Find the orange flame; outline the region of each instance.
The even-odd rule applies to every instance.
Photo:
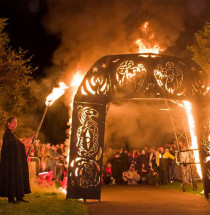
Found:
[[[149,27],[149,22],[147,20],[140,29],[144,32],[146,32],[150,29],[149,28],[148,25]]]
[[[76,93],[76,92],[82,81],[84,76],[80,74],[80,73],[79,69],[76,74],[74,76],[72,80],[70,85],[72,88],[72,96],[70,106],[70,112],[72,112],[73,108],[73,99]],[[70,113],[70,117],[68,123],[68,124],[71,128],[72,122],[72,117],[71,119],[72,113]],[[69,157],[70,147],[68,150],[67,159],[66,157],[66,161],[68,164],[70,159]],[[71,129],[69,129],[69,133],[71,136]]]
[[[152,46],[151,45],[151,44],[143,42],[142,39],[138,39],[136,42],[137,45],[138,43],[139,49],[139,53],[151,53],[160,54],[158,53],[162,51],[162,49],[158,46],[160,45],[156,44]]]
[[[188,122],[190,132],[191,140],[191,147],[189,148],[194,149],[198,149],[198,143],[196,134],[194,118],[193,119],[192,108],[192,104],[188,101],[183,101],[184,107],[186,111]],[[199,154],[198,150],[193,150],[194,155],[195,159],[195,162],[199,163],[200,161]],[[196,168],[199,175],[202,180],[202,175],[201,168],[200,164],[196,164]]]
[[[140,29],[143,35],[144,34],[145,34],[144,37],[147,40],[142,40],[144,39],[140,38],[136,40],[136,44],[138,45],[139,49],[139,53],[153,53],[158,54],[163,51],[165,50],[161,48],[155,40],[155,35],[151,28],[149,28],[149,23],[147,20]]]
[[[69,88],[65,83],[61,82],[60,81],[59,86],[58,88],[53,88],[53,89],[52,93],[47,96],[45,104],[48,106],[50,106],[59,98],[65,93],[65,90]]]
[[[71,86],[74,87],[79,87],[79,86],[81,83],[83,79],[83,75],[81,75],[79,69],[76,74],[75,74],[71,83]]]

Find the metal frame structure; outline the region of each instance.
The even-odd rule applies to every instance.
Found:
[[[206,198],[210,192],[210,147],[209,140],[210,130],[209,121],[210,117],[209,96],[210,95],[207,81],[207,76],[200,66],[191,60],[170,56],[158,55],[149,53],[147,54],[132,54],[105,56],[98,60],[90,69],[85,76],[74,98],[70,146],[70,160],[68,170],[67,198],[78,199],[96,199],[100,200],[101,188],[101,177],[103,158],[104,132],[105,128],[105,120],[107,112],[107,105],[111,102],[127,99],[138,98],[169,99],[177,101],[188,100],[192,105],[192,110],[195,121],[197,138],[203,177],[204,190]]]

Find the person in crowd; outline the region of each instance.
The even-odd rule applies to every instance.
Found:
[[[148,165],[147,167],[145,163],[142,163],[141,166],[139,173],[140,174],[141,182],[141,183],[145,183],[143,184],[148,183],[148,178],[149,170]]]
[[[140,176],[137,172],[134,165],[132,163],[130,167],[130,168],[127,172],[123,172],[123,174],[122,178],[125,183],[126,181],[128,185],[137,185],[140,179]]]
[[[128,158],[128,163],[129,167],[130,167],[132,163],[133,165],[138,166],[139,165],[138,160],[138,155],[136,149],[133,149],[132,153],[131,151],[130,154]]]
[[[148,147],[145,146],[144,148],[146,159],[149,160],[150,152],[148,148]]]
[[[128,170],[129,166],[128,161],[128,152],[125,148],[124,152],[123,161],[123,167],[124,165],[123,171],[124,171]]]
[[[28,202],[22,198],[25,196],[23,195],[31,193],[29,181],[29,177],[28,166],[25,148],[25,144],[30,143],[34,136],[27,139],[25,139],[21,142],[19,138],[15,134],[14,132],[17,126],[17,119],[14,117],[10,117],[7,121],[6,129],[4,133],[3,140],[1,156],[0,171],[0,197],[7,197],[9,203],[24,202]]]
[[[57,153],[59,157],[60,161],[60,163],[64,164],[65,162],[65,156],[64,152],[65,154],[64,145],[62,142],[57,150]]]
[[[168,174],[168,180],[171,182],[175,181],[174,180],[174,171],[175,159],[169,159],[169,163]],[[174,157],[175,155],[175,151],[172,144],[171,146],[170,144],[169,153],[172,154]]]
[[[63,155],[64,151],[64,144],[62,142],[57,150],[58,155],[63,156],[64,154]]]
[[[160,147],[160,151],[158,157],[158,161],[157,165],[159,168],[160,183],[163,184],[167,184],[168,182],[168,175],[169,159],[175,160],[173,159],[175,158],[171,153],[170,155],[169,150],[167,150],[165,151],[164,147]]]
[[[43,143],[41,146],[40,152],[38,153],[38,157],[42,162],[42,160],[46,160],[47,156],[46,152],[45,154],[46,148],[46,147]]]
[[[38,173],[39,177],[37,179],[38,184],[42,187],[48,187],[52,185],[53,173],[53,171],[48,168],[47,167],[46,162],[44,161],[42,161],[40,165],[41,167],[39,171],[39,175]]]
[[[192,157],[193,157],[190,151],[187,151],[188,148],[185,146],[183,146],[182,151],[180,153],[180,162],[182,163],[181,166],[182,175],[183,183],[188,184],[190,184],[191,176],[190,172],[191,170],[191,165],[188,163],[191,163]]]
[[[57,162],[59,159],[59,158],[56,153],[54,149],[56,147],[51,143],[47,143],[46,147],[46,151],[48,158],[47,163],[47,167],[49,167],[51,171],[52,169],[53,171],[53,177],[55,180],[56,176],[56,166]]]
[[[67,174],[68,166],[66,165],[64,165],[63,171],[61,175],[60,182],[62,188],[66,190],[67,190],[67,178],[68,178]]]
[[[158,186],[160,182],[159,177],[157,165],[155,168],[151,168],[150,166],[150,168],[148,176],[148,183],[149,185],[153,185]]]
[[[156,148],[151,147],[150,149],[149,164],[150,168],[153,169],[157,169],[157,164],[158,156],[158,152],[154,149]]]
[[[34,143],[34,157],[39,157],[40,151],[40,141],[39,140],[35,140]]]
[[[112,169],[112,164],[110,163],[108,163],[106,168],[104,172],[104,178],[103,176],[104,184],[113,184]]]
[[[57,150],[59,149],[60,145],[58,144],[55,145],[55,146]]]
[[[140,170],[142,168],[142,164],[144,164],[147,169],[149,165],[149,159],[147,155],[146,154],[145,150],[143,149],[141,150],[140,163]]]
[[[115,180],[116,184],[121,184],[122,182],[122,177],[123,167],[124,169],[123,164],[123,160],[122,153],[119,152],[121,151],[116,151],[116,155],[115,153],[114,158],[112,164],[112,173]]]

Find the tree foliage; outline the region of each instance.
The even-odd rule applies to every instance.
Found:
[[[202,29],[195,33],[195,43],[192,45],[187,47],[187,49],[191,51],[193,55],[193,60],[195,60],[210,76],[210,22],[206,22],[206,23]]]
[[[12,116],[18,116],[27,104],[26,95],[27,89],[32,78],[31,74],[35,69],[31,65],[31,57],[26,57],[27,52],[22,50],[20,47],[18,51],[12,49],[12,48],[9,44],[10,40],[8,35],[5,31],[6,23],[7,19],[0,19],[0,117],[0,131],[2,129],[7,117]]]

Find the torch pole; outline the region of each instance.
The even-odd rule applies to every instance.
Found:
[[[33,145],[34,142],[36,138],[37,137],[43,122],[48,109],[50,105],[46,105],[45,108],[45,109],[42,116],[41,120],[37,129],[31,143]],[[27,158],[29,156],[31,149],[31,147],[29,147],[27,154]]]

